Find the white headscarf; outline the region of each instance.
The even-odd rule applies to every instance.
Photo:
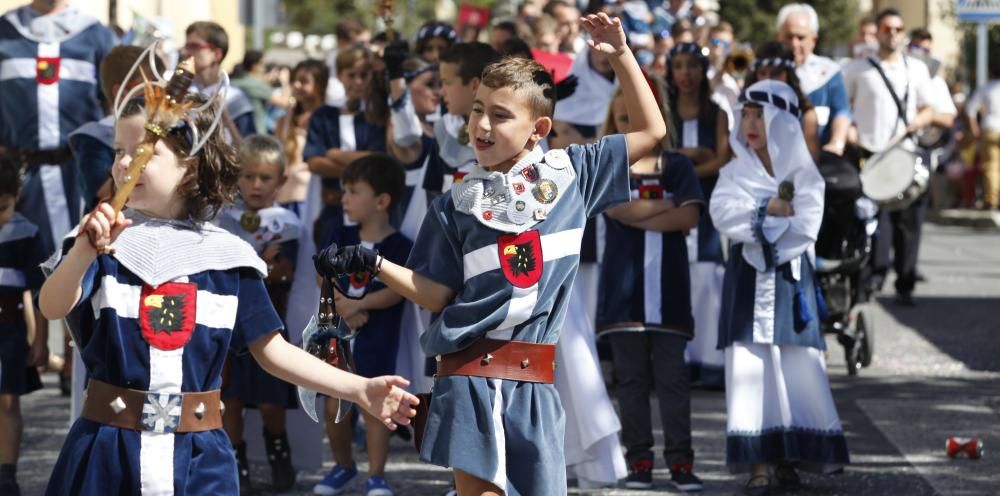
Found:
[[[742,104],[735,109],[735,121],[730,134],[730,144],[735,156],[720,172],[720,178],[711,198],[710,213],[719,231],[734,241],[744,243],[743,258],[760,272],[770,269],[764,249],[769,245],[773,250],[773,264],[778,265],[797,260],[804,253],[810,252],[818,234],[823,214],[825,184],[808,150],[798,117],[800,112],[798,99],[793,89],[785,83],[774,80],[763,80],[746,89],[741,97]],[[768,153],[771,160],[774,177],[769,175],[755,152],[748,145],[741,131],[741,107],[749,102],[760,105],[763,109]],[[792,201],[793,217],[776,217],[763,215],[767,200],[778,195],[779,184],[786,181],[794,185],[794,196]],[[761,232],[755,230],[760,221]]]

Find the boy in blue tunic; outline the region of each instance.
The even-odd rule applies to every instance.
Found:
[[[408,382],[398,377],[364,379],[329,366],[280,337],[282,322],[271,304],[264,285],[267,267],[248,243],[207,222],[235,194],[238,171],[234,153],[219,133],[208,133],[216,118],[211,107],[198,114],[196,122],[173,128],[155,143],[153,156],[139,175],[126,205],[128,213],[116,213],[108,203],[101,203],[64,242],[61,258],[46,264],[52,270],[39,295],[40,310],[50,319],[67,318],[86,365],[89,382],[82,414],[69,431],[50,480],[47,495],[161,494],[236,494],[239,490],[236,464],[231,445],[221,426],[226,405],[220,400],[221,372],[229,349],[248,350],[270,374],[323,393],[355,402],[391,427],[394,420],[405,423],[418,399],[401,390]],[[145,131],[146,117],[142,102],[128,101],[116,126],[116,162],[111,172],[117,188],[122,185]],[[200,152],[192,154],[192,124],[206,140]]]
[[[507,59],[487,67],[477,90],[467,130],[478,161],[464,181],[434,201],[419,233],[406,268],[383,259],[376,251],[359,246],[324,251],[317,260],[323,275],[368,271],[409,299],[438,314],[421,340],[425,353],[437,359],[437,374],[421,450],[422,460],[453,468],[458,494],[552,495],[566,493],[562,410],[553,382],[554,350],[579,262],[580,243],[586,219],[628,199],[628,164],[650,153],[666,133],[655,99],[627,45],[619,20],[599,14],[582,19],[592,47],[608,54],[623,87],[634,132],[606,137],[598,143],[543,152],[536,145],[550,132],[555,95],[551,75],[540,65],[527,59]]]
[[[78,221],[80,214],[78,181],[67,145],[68,134],[87,122],[98,119],[104,114],[98,84],[98,63],[115,44],[113,33],[97,19],[85,14],[66,0],[34,1],[7,12],[0,19],[0,61],[4,68],[4,76],[0,81],[0,145],[25,168],[23,188],[16,209],[37,226],[46,254],[54,251],[63,235]]]
[[[298,246],[299,220],[295,214],[276,203],[278,191],[285,182],[285,155],[281,144],[273,137],[262,135],[250,135],[240,145],[239,161],[241,168],[238,183],[240,195],[237,204],[223,209],[216,220],[218,225],[249,243],[269,267],[265,283],[270,300],[280,315],[284,315],[295,266]],[[231,351],[226,361],[222,398],[228,406],[223,418],[224,427],[236,451],[241,493],[250,490],[249,466],[244,432],[243,411],[245,406],[255,407],[260,411],[266,450],[271,468],[273,490],[283,493],[295,485],[296,475],[292,465],[285,418],[286,409],[296,407],[292,385],[264,371],[252,356]],[[282,329],[281,336],[288,340],[287,330]]]
[[[609,340],[617,380],[615,389],[622,418],[622,437],[629,469],[626,487],[647,489],[652,487],[653,447],[654,443],[649,398],[655,387],[664,437],[664,457],[671,474],[671,484],[683,491],[702,490],[701,480],[693,473],[694,453],[691,440],[690,387],[683,351],[695,332],[692,312],[686,232],[698,225],[700,212],[705,203],[691,159],[679,153],[663,153],[657,162],[658,175],[640,176],[633,178],[632,202],[609,210],[597,317],[598,332]]]
[[[4,156],[0,161],[0,495],[20,495],[15,476],[23,425],[20,409],[19,396],[41,388],[41,383],[35,367],[46,365],[48,358],[47,337],[47,323],[36,309],[34,341],[29,349],[27,342],[26,312],[23,304],[26,290],[36,294],[43,281],[42,273],[38,267],[44,257],[38,228],[14,209],[20,188],[19,166]]]
[[[389,261],[403,265],[410,253],[412,242],[390,224],[390,216],[405,194],[405,174],[402,165],[387,155],[373,154],[352,162],[344,172],[342,179],[344,186],[343,206],[345,215],[357,225],[338,227],[324,245],[360,245],[377,251]],[[337,293],[336,306],[339,313],[358,334],[351,342],[357,374],[366,377],[395,374],[404,298],[377,278],[369,282],[366,274],[354,274],[340,280],[339,284],[354,300]],[[329,414],[326,418],[326,429],[336,464],[313,491],[318,494],[339,494],[352,482],[358,472],[351,453],[352,423],[347,421],[337,423]],[[366,444],[369,462],[369,477],[365,486],[365,493],[373,496],[392,494],[383,474],[387,463],[390,431],[379,426],[376,419],[365,413],[366,423]],[[337,412],[338,401],[327,397],[326,412]]]

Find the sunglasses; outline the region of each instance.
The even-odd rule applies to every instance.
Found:
[[[184,45],[183,49],[189,52],[193,52],[202,49],[211,49],[215,48],[210,44],[205,42],[189,42]]]
[[[730,46],[730,42],[728,41],[717,38],[711,38],[710,42],[712,46],[716,47],[720,46],[725,49],[728,49]]]

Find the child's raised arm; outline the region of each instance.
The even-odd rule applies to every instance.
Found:
[[[647,83],[635,58],[628,47],[625,34],[618,18],[609,18],[604,12],[582,18],[580,23],[592,38],[587,42],[591,47],[607,55],[610,62],[619,80],[624,96],[631,129],[626,135],[630,165],[652,152],[665,136],[666,127],[654,96]]]

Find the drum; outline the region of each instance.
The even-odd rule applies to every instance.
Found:
[[[905,208],[927,190],[930,173],[920,154],[914,151],[914,145],[908,141],[901,141],[882,152],[874,155],[865,162],[860,174],[862,189],[866,196],[878,203],[881,208],[888,210],[897,210]]]

